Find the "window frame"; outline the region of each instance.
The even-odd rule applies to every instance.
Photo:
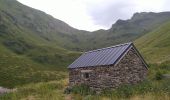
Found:
[[[92,70],[81,70],[81,78],[86,80],[90,78]]]

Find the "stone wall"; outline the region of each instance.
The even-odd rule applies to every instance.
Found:
[[[94,89],[98,90],[106,88],[116,88],[123,84],[135,84],[144,80],[147,74],[147,69],[145,65],[137,54],[134,48],[132,47],[127,53],[119,62],[119,63],[115,65],[101,66],[84,67],[84,68],[69,69],[69,85],[72,86],[76,85],[85,84],[89,86]],[[89,72],[90,77],[88,78],[86,78],[82,77],[82,71],[86,71],[87,69]]]

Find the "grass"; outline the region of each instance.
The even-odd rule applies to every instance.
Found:
[[[135,41],[135,44],[139,50],[144,56],[147,62],[152,63],[162,63],[168,61],[170,61],[170,52],[169,54],[170,46],[170,22],[168,22],[166,23],[153,31],[141,37]]]
[[[67,60],[66,62],[62,61],[64,63],[55,64],[55,63],[50,65],[50,64],[41,63],[43,64],[36,62],[38,61],[34,61],[31,59],[29,59],[23,55],[19,56],[14,54],[8,54],[2,53],[4,54],[0,54],[0,86],[2,86],[10,88],[17,87],[15,86],[31,83],[44,82],[53,80],[57,80],[62,79],[66,77],[66,65],[67,65],[69,61]],[[70,60],[70,62],[72,61],[71,58],[66,58]],[[53,59],[54,61],[58,59]],[[61,61],[60,59],[59,61]]]
[[[78,86],[74,86],[70,89],[70,93],[84,95],[90,95],[95,94],[95,91],[91,90],[87,85],[83,84],[82,84]]]
[[[71,94],[65,94],[65,90],[68,85],[68,75],[66,71],[62,73],[66,76],[64,77],[60,77],[60,79],[53,81],[41,82],[31,83],[24,85],[20,86],[16,86],[17,90],[16,92],[11,93],[0,96],[0,100],[72,100],[70,99],[77,100],[144,100],[169,100],[170,98],[170,88],[169,83],[170,85],[170,79],[166,79],[162,78],[160,79],[156,79],[157,75],[157,73],[162,73],[160,74],[166,73],[170,73],[170,71],[169,67],[170,63],[166,62],[167,63],[159,64],[149,64],[149,71],[147,79],[143,82],[139,84],[135,85],[124,85],[119,88],[115,90],[111,90],[107,89],[103,90],[100,94],[98,94],[91,90],[90,89],[89,87],[84,85],[72,87],[74,88],[71,90]],[[57,73],[62,76],[61,73]]]
[[[32,84],[26,85],[22,87],[17,87],[17,92],[6,94],[2,96],[0,96],[0,100],[65,100],[65,94],[63,94],[63,90],[66,85],[66,80],[61,80],[59,81],[43,82],[38,83],[36,84]]]
[[[8,43],[8,45],[7,46],[2,44],[2,41],[0,44],[0,53],[1,51],[0,58],[0,86],[11,88],[15,87],[19,85],[22,85],[30,83],[45,82],[53,80],[58,80],[62,78],[62,79],[66,77],[66,70],[67,72],[66,66],[72,62],[76,57],[80,55],[80,53],[76,52],[69,51],[62,48],[43,46],[41,46],[36,44],[32,44],[23,40],[21,40],[25,42],[21,42],[13,40],[12,44]],[[10,41],[7,39],[6,37],[6,41]]]
[[[67,71],[66,66],[67,66],[76,58],[82,53],[70,51],[60,47],[50,44],[46,41],[39,38],[34,34],[28,31],[26,31],[27,35],[21,30],[23,29],[18,29],[16,25],[11,24],[7,18],[9,17],[5,16],[3,20],[4,24],[4,29],[0,24],[0,28],[3,28],[0,32],[0,82],[0,86],[11,88],[22,85],[31,83],[44,82],[55,80],[58,80],[62,78],[65,78],[66,74],[64,73]]]
[[[23,5],[14,0],[13,1],[9,0],[1,0],[0,7],[0,18],[1,22],[0,27],[0,86],[6,87],[9,88],[14,88],[18,86],[23,86],[21,85],[32,83],[45,82],[55,80],[59,80],[65,78],[67,69],[66,68],[71,62],[81,54],[80,52],[75,52],[68,50],[65,49],[59,46],[57,41],[49,41],[48,39],[44,39],[40,34],[44,35],[42,34],[44,33],[39,33],[35,32],[35,30],[29,28],[31,27],[25,27],[26,24],[22,25],[21,24],[20,22],[24,22],[31,21],[33,20],[24,19],[26,18],[23,13],[31,13],[40,12],[38,11],[33,12],[33,9],[26,7]],[[43,16],[38,17],[41,19]],[[20,11],[17,9],[21,9]],[[35,22],[35,23],[37,24],[36,20]],[[38,13],[34,14],[37,15]]]
[[[136,85],[124,85],[119,88],[115,90],[105,89],[99,94],[97,94],[93,92],[90,91],[93,91],[88,89],[90,88],[83,86],[74,86],[71,94],[73,99],[74,98],[76,100],[97,100],[134,100],[169,100],[170,98],[170,88],[169,83],[170,85],[170,79],[164,79],[166,78],[162,77],[162,74],[170,74],[170,62],[165,62],[161,64],[149,64],[149,71],[148,75],[147,80],[143,81],[143,82]]]
[[[88,87],[83,87],[85,86],[79,87],[74,87],[74,89],[71,94],[64,94],[64,90],[67,86],[68,82],[66,77],[66,79],[62,80],[46,82],[42,82],[35,84],[32,83],[32,84],[25,85],[21,87],[17,87],[17,91],[12,93],[7,94],[0,96],[0,100],[144,100],[142,99],[149,100],[169,100],[170,98],[170,88],[169,83],[170,85],[170,80],[166,80],[156,81],[158,80],[150,81],[145,81],[142,83],[135,85],[125,85],[115,90],[103,90],[103,92],[99,94],[95,94],[94,92],[87,92],[89,91]]]

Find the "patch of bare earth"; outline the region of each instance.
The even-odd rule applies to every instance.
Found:
[[[72,96],[71,95],[67,95],[65,98],[65,100],[73,100]]]

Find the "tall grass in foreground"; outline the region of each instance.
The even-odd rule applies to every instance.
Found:
[[[158,80],[152,81],[145,80],[144,82],[143,82],[139,84],[135,85],[124,85],[119,88],[118,88],[115,90],[105,89],[99,94],[89,94],[88,90],[89,88],[83,90],[81,89],[85,87],[80,88],[80,86],[74,87],[72,93],[74,94],[73,98],[76,100],[82,100],[80,99],[85,98],[85,100],[113,100],[118,99],[122,100],[127,99],[141,100],[145,98],[145,99],[152,100],[161,100],[163,99],[161,98],[166,98],[162,100],[168,100],[170,99],[170,79],[168,80],[164,80],[156,81]],[[152,98],[154,99],[149,99]]]
[[[82,100],[80,99],[87,100],[117,100],[115,99],[122,100],[127,100],[125,99],[134,100],[144,100],[142,99],[149,100],[170,100],[170,79],[166,79],[161,75],[166,74],[170,74],[170,63],[168,62],[164,62],[166,63],[158,64],[150,64],[149,67],[148,79],[136,85],[123,85],[115,90],[105,89],[99,94],[89,94],[89,88],[83,90],[84,87],[76,86],[78,87],[73,87],[72,93],[75,100]]]
[[[17,91],[17,92],[6,94],[2,96],[0,96],[0,100],[64,100],[65,96],[63,93],[63,90],[66,84],[66,80],[61,80],[59,81],[43,82],[36,84],[32,84],[26,85],[23,87],[19,87]]]
[[[158,66],[159,65],[150,65],[149,70],[148,79],[136,85],[123,85],[115,90],[104,89],[100,94],[98,94],[93,91],[87,86],[76,86],[71,90],[71,94],[64,94],[64,91],[68,84],[68,79],[66,78],[59,80],[47,82],[33,83],[26,85],[18,87],[16,92],[7,94],[0,96],[0,100],[170,100],[170,79],[160,78],[161,75],[165,73],[167,74],[170,73],[169,66],[170,68],[169,63],[165,63]]]
[[[92,92],[89,92],[89,88],[85,87],[75,87],[72,93],[70,94],[64,94],[64,90],[66,87],[68,83],[67,84],[67,79],[64,80],[47,82],[43,82],[35,84],[32,84],[26,85],[22,87],[18,87],[18,89],[16,92],[3,95],[4,96],[0,96],[0,100],[144,100],[142,99],[149,100],[169,100],[170,98],[170,79],[168,80],[162,80],[156,81],[158,80],[152,81],[145,81],[137,85],[131,86],[133,85],[125,85],[115,90],[103,90],[102,93],[98,94],[95,93],[91,91]]]

